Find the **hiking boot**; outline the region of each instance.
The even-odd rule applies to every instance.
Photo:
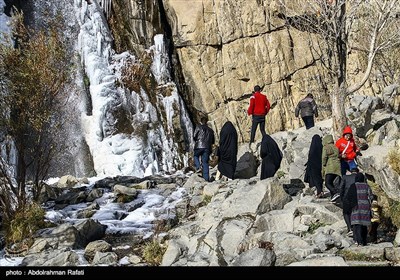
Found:
[[[335,193],[331,199],[331,202],[333,202],[337,200],[340,196],[340,194],[336,193],[336,195]]]

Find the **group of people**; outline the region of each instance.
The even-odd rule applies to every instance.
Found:
[[[252,116],[252,125],[250,135],[250,143],[254,142],[257,127],[259,127],[262,135],[262,139],[260,153],[262,159],[261,174],[260,179],[272,177],[280,167],[282,159],[282,154],[276,142],[265,131],[265,118],[271,107],[268,99],[265,95],[261,93],[261,87],[256,85],[250,98],[250,102],[247,113]],[[221,129],[219,137],[219,144],[215,154],[218,159],[218,166],[215,180],[222,179],[224,175],[228,179],[234,179],[237,161],[238,143],[238,135],[236,129],[231,121],[227,121]],[[201,172],[203,177],[206,181],[210,181],[209,166],[209,161],[215,139],[214,131],[207,125],[207,117],[203,116],[200,120],[200,124],[196,126],[193,136],[194,143],[194,161],[196,172]]]
[[[335,186],[335,182],[340,181],[340,177],[346,174],[346,172],[357,168],[356,156],[361,154],[359,149],[355,143],[352,130],[350,126],[346,126],[343,131],[342,137],[335,142],[332,135],[326,135],[323,139],[316,133],[312,138],[308,158],[304,181],[317,189],[316,197],[322,197],[323,181],[325,181],[325,186],[330,192],[332,201],[334,201],[340,197],[339,192]]]
[[[223,126],[220,133],[219,145],[216,154],[218,158],[218,171],[215,179],[219,179],[225,176],[230,179],[233,179],[236,168],[238,145],[238,135],[236,130],[231,121],[227,121]],[[212,147],[215,142],[215,137],[214,132],[207,124],[207,117],[202,117],[199,125],[196,126],[193,137],[194,143],[194,161],[196,172],[202,172],[202,176],[206,181],[210,181],[209,168],[209,159],[212,152]]]
[[[370,187],[366,181],[364,174],[359,171],[357,167],[351,170],[351,174],[345,175],[342,178],[340,186],[340,195],[342,199],[343,215],[347,228],[349,236],[353,236],[353,239],[357,245],[362,246],[367,245],[368,237],[368,233],[370,236],[370,242],[377,243],[378,240],[377,235],[377,231],[380,221],[382,208],[378,203],[378,199],[376,195],[374,195]]]
[[[262,137],[260,153],[262,160],[261,179],[272,177],[279,168],[282,158],[282,154],[276,142],[265,132],[265,119],[271,108],[269,100],[261,91],[261,87],[256,85],[250,99],[249,106],[247,110],[247,114],[252,117],[252,122],[250,134],[250,144],[254,143],[257,127],[259,127]],[[222,128],[220,134],[220,139],[216,155],[218,158],[218,171],[216,177],[217,180],[223,176],[233,180],[236,166],[238,143],[238,136],[236,130],[231,121],[227,121]],[[207,117],[203,116],[200,120],[200,124],[196,126],[193,137],[195,143],[194,148],[194,162],[197,173],[201,171],[204,179],[210,182],[209,167],[209,160],[212,153],[212,147],[215,142],[215,137],[214,132],[207,124]],[[309,94],[299,102],[295,110],[295,117],[300,115],[308,129],[314,126],[314,116],[318,118],[318,110],[312,94]],[[321,186],[323,182],[316,182],[316,186]]]
[[[332,135],[327,135],[322,138],[317,134],[312,137],[304,180],[311,187],[316,187],[316,198],[321,198],[325,195],[323,191],[323,182],[330,193],[331,201],[335,202],[340,197],[342,201],[343,216],[348,230],[348,236],[352,235],[357,245],[367,245],[368,227],[373,242],[377,242],[377,226],[379,222],[379,205],[369,186],[366,182],[365,177],[358,169],[356,158],[361,153],[354,140],[353,132],[350,126],[346,126],[343,131],[342,136],[335,142]],[[282,160],[282,153],[278,145],[265,130],[265,119],[271,107],[269,100],[261,91],[261,86],[255,85],[247,112],[252,118],[252,123],[250,135],[250,144],[254,142],[257,128],[258,126],[262,135],[262,140],[260,148],[260,155],[262,159],[260,180],[273,177],[279,168]],[[216,154],[218,161],[216,180],[220,179],[224,176],[229,179],[234,179],[237,161],[238,143],[238,134],[232,122],[227,121],[223,126],[220,132],[219,143]],[[194,132],[194,163],[197,172],[202,171],[202,176],[206,181],[210,181],[209,168],[209,159],[212,152],[212,146],[215,142],[214,132],[207,124],[207,117],[202,117]],[[300,115],[307,129],[314,127],[314,117],[318,117],[318,110],[312,94],[308,94],[305,98],[300,101],[295,110],[295,117]]]
[[[377,197],[373,195],[372,190],[366,182],[365,176],[359,171],[356,160],[357,155],[361,155],[359,149],[355,143],[352,130],[350,126],[346,126],[343,131],[342,137],[335,142],[332,135],[327,135],[322,138],[317,134],[312,137],[304,180],[311,187],[316,187],[316,198],[321,198],[325,195],[323,191],[323,181],[330,193],[331,201],[334,202],[341,197],[343,215],[347,228],[349,236],[353,236],[355,243],[362,246],[367,245],[368,227],[372,242],[377,242],[377,226],[379,222],[379,215],[376,211],[380,211],[377,201]],[[375,215],[374,219],[371,218]]]
[[[223,126],[220,131],[219,144],[215,153],[218,159],[217,173],[215,179],[216,180],[223,179],[224,177],[230,180],[234,179],[237,163],[238,141],[238,136],[235,126],[228,120]],[[203,177],[206,181],[210,181],[209,166],[209,161],[212,151],[212,147],[215,142],[215,137],[214,132],[207,124],[207,118],[203,117],[200,124],[195,129],[193,138],[195,143],[194,146],[194,161],[196,172],[201,172]],[[265,134],[262,139],[260,150],[260,155],[262,159],[260,180],[273,177],[279,168],[282,160],[282,153],[278,145],[269,134]]]

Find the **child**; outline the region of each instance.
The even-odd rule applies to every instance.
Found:
[[[383,207],[379,206],[376,195],[373,195],[373,199],[371,203],[371,215],[372,213],[371,222],[371,226],[369,232],[369,234],[371,238],[371,242],[373,243],[377,243],[377,231],[380,221],[380,219],[382,208]]]

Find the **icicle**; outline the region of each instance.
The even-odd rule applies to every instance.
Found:
[[[103,9],[104,13],[105,13],[107,18],[109,18],[111,13],[112,1],[113,0],[100,0],[99,3],[99,4]]]

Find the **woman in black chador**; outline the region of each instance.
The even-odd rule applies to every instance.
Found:
[[[316,197],[319,198],[323,196],[323,190],[322,167],[322,151],[323,147],[321,138],[319,135],[315,134],[312,139],[308,155],[308,158],[306,170],[304,178],[304,182],[309,183],[309,188],[316,187],[317,191]]]
[[[262,159],[261,172],[260,180],[265,179],[271,177],[273,177],[279,168],[282,160],[282,153],[279,148],[279,147],[272,137],[267,134],[262,137],[260,155]]]
[[[220,136],[218,152],[218,170],[222,175],[228,177],[226,178],[234,179],[234,176],[236,168],[237,161],[238,143],[238,135],[236,130],[231,121],[227,121],[223,126],[220,132]]]

